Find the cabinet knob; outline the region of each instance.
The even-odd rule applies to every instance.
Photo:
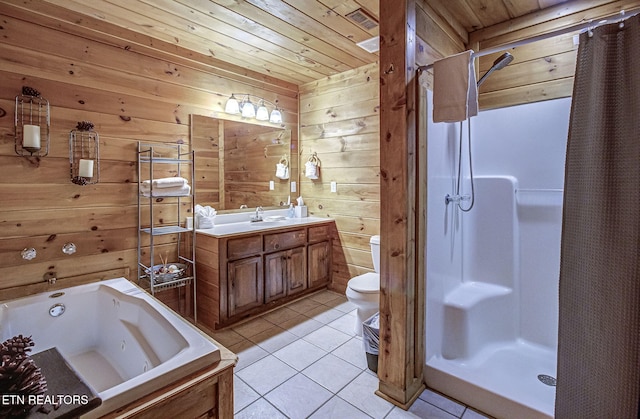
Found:
[[[279,249],[280,245],[276,243],[274,246],[275,249]]]

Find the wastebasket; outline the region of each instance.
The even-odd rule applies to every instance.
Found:
[[[366,355],[368,368],[373,372],[377,372],[378,365],[379,343],[379,312],[378,312],[363,322],[363,343]]]

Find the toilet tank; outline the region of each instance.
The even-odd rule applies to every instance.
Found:
[[[371,251],[374,268],[375,272],[379,274],[380,264],[380,235],[375,235],[371,237],[370,242]]]

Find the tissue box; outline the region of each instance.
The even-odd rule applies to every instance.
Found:
[[[307,206],[303,205],[301,206],[296,206],[295,209],[295,216],[298,218],[303,218],[308,216],[307,210]]]

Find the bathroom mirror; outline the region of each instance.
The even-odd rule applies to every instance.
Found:
[[[196,203],[213,207],[217,210],[237,212],[243,205],[251,210],[258,206],[265,208],[272,207],[286,206],[290,193],[290,180],[296,181],[297,171],[297,154],[291,152],[297,148],[292,143],[291,130],[267,123],[263,125],[233,120],[226,120],[200,115],[191,115],[191,144],[195,151]],[[278,169],[277,164],[286,165],[288,174]]]

